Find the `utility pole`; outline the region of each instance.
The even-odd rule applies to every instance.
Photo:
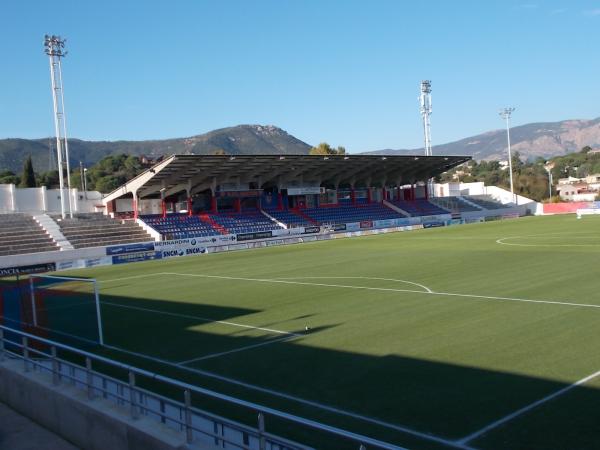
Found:
[[[64,49],[66,41],[59,36],[51,35],[45,35],[44,45],[46,53],[49,57],[54,116],[55,131],[57,147],[57,153],[61,207],[61,214],[63,219],[66,217],[64,195],[64,171],[66,171],[68,195],[69,216],[73,218],[73,212],[70,177],[70,167],[64,103],[64,95],[61,60],[67,53]]]
[[[514,191],[513,181],[512,158],[511,153],[510,130],[510,121],[511,115],[516,109],[512,107],[507,107],[499,110],[499,115],[505,120],[506,124],[507,139],[508,155],[509,171],[510,181],[510,188],[511,194],[513,198],[514,203],[518,205],[518,201],[515,196]]]

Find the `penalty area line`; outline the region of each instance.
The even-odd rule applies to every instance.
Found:
[[[553,300],[539,300],[520,298],[481,295],[475,294],[468,294],[428,291],[408,289],[373,287],[323,283],[316,283],[278,279],[266,279],[242,277],[238,277],[198,274],[176,273],[167,273],[171,276],[177,276],[207,278],[246,281],[279,284],[302,285],[311,286],[332,287],[350,289],[380,291],[389,292],[412,293],[425,295],[446,296],[490,300],[507,301],[556,305],[600,309],[600,305],[579,303]]]
[[[225,321],[212,319],[199,316],[163,311],[149,308],[126,305],[101,300],[100,304],[114,307],[127,309],[174,317],[203,321],[207,323],[216,323],[248,329],[259,330],[282,335],[298,337],[303,335],[297,333],[289,332],[270,328],[260,327],[237,323],[238,322]]]
[[[294,335],[292,336],[287,336],[280,338],[276,338],[272,339],[259,343],[241,347],[226,351],[210,354],[187,360],[182,361],[175,364],[182,366],[206,360],[224,356],[269,345],[277,343],[291,340],[296,338],[299,336]]]

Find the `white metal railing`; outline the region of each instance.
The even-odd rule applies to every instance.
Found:
[[[406,450],[404,448],[351,432],[196,386],[41,337],[0,325],[0,365],[8,358],[22,360],[25,373],[34,370],[51,374],[54,386],[65,381],[85,390],[90,401],[100,397],[128,407],[132,418],[136,419],[142,416],[153,418],[172,428],[185,432],[187,444],[195,441],[210,442],[221,447],[246,450],[303,450],[311,447],[266,432],[266,418],[271,417],[313,432],[323,433],[330,439],[346,442],[349,448],[365,449]],[[192,394],[201,395],[257,414],[257,426],[251,427],[196,408],[192,405]],[[140,378],[160,384],[162,388],[179,390],[182,394],[183,401],[178,401],[140,387],[137,382]],[[126,371],[127,381],[117,379],[94,369],[94,363]],[[66,356],[84,358],[85,366],[68,360]]]

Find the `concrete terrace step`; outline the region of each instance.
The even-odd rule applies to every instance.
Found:
[[[24,244],[34,245],[37,244],[42,244],[46,243],[55,244],[48,236],[32,237],[28,236],[26,237],[22,237],[18,239],[10,238],[4,238],[0,236],[0,245]]]
[[[98,228],[92,232],[84,233],[62,233],[70,239],[77,239],[81,237],[94,236],[101,235],[99,234],[113,236],[137,234],[138,235],[146,235],[146,232],[140,228],[136,229],[130,229],[124,230],[109,228],[110,229],[102,228]]]
[[[56,245],[42,246],[13,246],[3,247],[0,251],[0,256],[8,256],[18,254],[38,253],[42,252],[51,251],[58,251],[59,249]]]
[[[80,248],[99,247],[111,245],[116,245],[133,243],[153,241],[152,237],[147,239],[122,239],[120,240],[116,239],[108,241],[101,241],[97,240],[89,242],[79,242],[73,243],[75,248]]]

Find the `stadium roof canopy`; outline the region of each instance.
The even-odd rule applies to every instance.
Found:
[[[154,197],[160,195],[169,196],[183,191],[194,193],[209,189],[215,191],[217,186],[227,183],[255,183],[258,188],[274,186],[283,188],[298,183],[318,183],[323,186],[353,185],[358,186],[398,186],[427,180],[471,159],[469,156],[395,156],[373,155],[237,155],[172,155],[136,177],[114,191],[104,198],[104,203],[135,192],[138,198]]]

